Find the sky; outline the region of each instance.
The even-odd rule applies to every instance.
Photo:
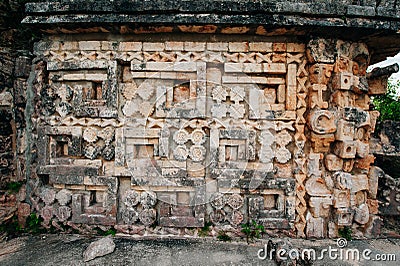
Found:
[[[389,57],[384,61],[381,62],[373,65],[368,68],[371,70],[375,67],[382,67],[393,64],[394,63],[398,63],[400,67],[400,53],[399,53],[393,57]],[[390,78],[392,79],[399,80],[400,80],[400,70],[399,72],[392,74]]]

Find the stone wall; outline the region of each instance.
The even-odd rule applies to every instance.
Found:
[[[30,32],[19,23],[23,16],[23,0],[8,0],[0,2],[0,109],[0,224],[6,221],[10,221],[15,214],[17,209],[25,210],[30,213],[29,205],[19,203],[25,199],[25,193],[23,188],[19,196],[16,195],[16,191],[9,190],[10,184],[19,187],[25,179],[25,151],[26,143],[24,142],[25,136],[25,119],[24,115],[26,100],[26,93],[27,79],[30,72],[31,56],[29,43],[31,40],[31,34],[25,34]]]
[[[32,133],[27,137],[33,160],[28,170],[28,191],[33,210],[43,218],[45,226],[53,226],[61,229],[67,226],[83,231],[99,226],[106,229],[112,226],[120,232],[132,234],[193,234],[210,222],[216,229],[240,235],[241,224],[253,220],[265,226],[269,232],[309,238],[336,237],[339,228],[351,226],[356,234],[369,236],[378,233],[379,225],[377,194],[378,176],[370,171],[374,158],[369,151],[369,138],[375,127],[377,112],[369,110],[369,95],[377,92],[369,86],[365,73],[371,57],[366,44],[330,39],[314,39],[306,43],[282,41],[267,37],[262,41],[176,41],[172,34],[169,41],[108,41],[101,38],[88,40],[53,38],[41,41],[35,47],[34,77],[30,82],[31,93],[27,124],[32,124]]]

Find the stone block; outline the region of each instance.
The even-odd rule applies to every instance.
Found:
[[[332,80],[332,85],[334,89],[341,90],[350,90],[353,85],[353,74],[348,72],[342,72],[335,74]]]
[[[310,216],[312,215],[307,215],[307,219],[306,234],[307,238],[324,238],[325,236],[325,223],[324,218],[315,218]]]
[[[123,52],[130,51],[141,51],[142,49],[142,42],[121,42],[119,45],[119,46],[118,50]]]
[[[364,158],[356,159],[355,164],[358,169],[370,170],[371,164],[373,164],[375,160],[375,157],[373,155],[369,155]]]
[[[335,208],[349,208],[350,206],[350,190],[346,189],[344,190],[334,189],[333,198],[333,204]]]
[[[383,170],[380,168],[376,166],[372,166],[369,171],[369,187],[368,194],[371,199],[376,199],[378,188],[379,180],[385,178],[385,174]]]
[[[229,42],[228,47],[229,52],[248,52],[249,50],[249,43],[247,42]]]
[[[367,203],[370,214],[378,214],[379,212],[379,201],[375,199],[367,199],[367,200],[366,204]]]
[[[272,48],[273,48],[273,52],[286,52],[286,43],[273,43]]]
[[[221,29],[221,33],[224,34],[244,34],[248,32],[249,32],[250,28],[248,27],[243,26],[239,27],[225,27]]]
[[[142,47],[143,51],[164,51],[165,47],[165,44],[160,42],[161,43],[156,42],[158,43],[143,42],[143,46]]]
[[[320,63],[324,63],[333,64],[335,61],[336,48],[336,44],[335,40],[331,39],[325,39],[319,38],[321,39],[314,39],[309,42],[307,46],[307,53],[308,59],[312,64],[313,62]]]
[[[337,224],[339,226],[350,226],[352,225],[354,212],[350,210],[347,208],[338,208],[340,209],[336,209],[335,215]]]
[[[204,42],[185,42],[184,45],[184,51],[190,51],[195,52],[204,51],[206,47],[206,43]]]
[[[31,60],[29,57],[25,56],[20,56],[16,58],[14,71],[14,75],[17,77],[26,78],[28,77],[31,70]]]
[[[355,208],[354,221],[362,225],[368,223],[370,216],[370,214],[369,209],[367,204],[361,204],[361,205]]]
[[[344,159],[351,159],[355,158],[356,154],[356,149],[355,142],[351,141],[339,141],[335,143],[334,149],[334,153],[340,157]]]
[[[364,158],[369,155],[370,150],[369,148],[370,146],[368,142],[358,141],[356,141],[356,155],[359,157]]]
[[[313,132],[311,134],[311,138],[313,150],[314,152],[321,153],[329,152],[330,148],[330,144],[335,141],[335,138],[333,134],[326,134],[322,135],[316,134]]]
[[[354,123],[347,121],[341,119],[341,120],[338,121],[337,130],[335,134],[336,140],[343,141],[353,141],[355,134],[355,127]]]
[[[165,50],[168,51],[183,51],[184,49],[184,42],[180,42],[170,41],[169,42],[165,42]]]
[[[312,131],[318,134],[325,134],[334,133],[336,130],[335,119],[334,115],[331,111],[325,110],[317,110],[310,112],[310,113],[308,117],[308,124]]]
[[[250,42],[249,45],[249,51],[258,52],[272,52],[272,43],[266,42]]]
[[[330,207],[332,206],[332,198],[330,197],[310,197],[309,202],[310,206],[310,210],[313,216],[313,217],[317,218],[324,217],[329,217],[331,211]]]
[[[334,65],[324,64],[315,64],[310,66],[309,71],[309,79],[312,85],[313,84],[319,84],[326,85],[329,83],[332,73]]]
[[[353,170],[354,164],[354,160],[352,159],[344,159],[343,162],[343,171],[347,172],[351,172]]]
[[[206,48],[207,46],[207,50],[212,51],[228,51],[228,43],[226,42],[208,42]]]
[[[97,51],[101,49],[101,43],[98,41],[81,41],[77,44],[79,44],[79,49],[85,51]]]
[[[98,257],[101,257],[111,253],[114,252],[115,248],[115,244],[110,236],[109,236],[96,241],[91,243],[84,252],[83,255],[84,261],[87,262],[94,259]]]
[[[301,53],[305,52],[305,44],[297,43],[287,43],[286,46],[286,51],[289,53]]]
[[[325,166],[328,171],[338,171],[342,170],[343,166],[343,160],[337,156],[333,154],[329,154],[325,156]]]
[[[354,193],[363,190],[369,190],[368,176],[363,174],[359,174],[357,175],[352,175],[351,186],[351,192]]]

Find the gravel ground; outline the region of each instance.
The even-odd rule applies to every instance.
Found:
[[[76,235],[41,235],[39,236],[25,236],[0,243],[0,265],[44,265],[141,265],[259,265],[277,265],[274,261],[268,259],[262,260],[258,258],[257,253],[268,242],[259,242],[251,244],[232,242],[223,242],[210,239],[174,239],[170,238],[166,239],[155,238],[139,239],[128,238],[117,236],[113,238],[116,247],[113,253],[95,259],[85,263],[82,255],[88,245],[97,239]],[[361,252],[366,249],[372,250],[368,257],[375,258],[375,254],[395,254],[397,261],[392,262],[370,261],[363,260],[359,261],[350,260],[330,259],[326,251],[324,260],[315,260],[312,265],[400,265],[400,239],[393,239],[355,240],[349,242],[347,248],[357,249]],[[314,248],[319,255],[323,249],[328,247],[337,248],[336,242],[332,240],[312,240],[290,239],[291,246],[297,248]],[[279,239],[273,239],[273,242],[279,241]]]

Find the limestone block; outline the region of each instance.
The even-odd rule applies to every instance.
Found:
[[[323,178],[319,177],[312,177],[307,180],[305,185],[307,193],[312,196],[317,196],[321,197],[326,196],[331,194],[331,192],[327,187]]]
[[[350,90],[354,83],[353,80],[353,74],[348,72],[341,72],[336,74],[335,74],[332,80],[332,85],[334,89],[341,90]]]
[[[349,208],[350,206],[350,190],[346,189],[344,190],[340,189],[334,189],[334,191],[333,196],[334,194],[333,200],[333,204],[335,208]]]
[[[184,47],[184,42],[172,41],[167,41],[169,42],[165,42],[165,50],[168,51],[183,51]]]
[[[79,44],[79,49],[84,51],[91,50],[97,51],[101,49],[101,43],[98,41],[80,41]]]
[[[367,175],[359,174],[358,175],[354,175],[352,176],[351,187],[351,192],[354,193],[363,190],[369,190],[368,176]]]
[[[249,50],[249,43],[247,42],[229,42],[228,46],[229,52],[248,52]]]
[[[288,67],[286,83],[286,110],[295,110],[297,105],[297,99],[296,95],[297,91],[297,80],[296,76],[297,70],[297,66],[294,64],[289,64]]]
[[[330,197],[310,197],[309,201],[310,205],[310,210],[313,216],[313,217],[317,218],[324,217],[329,217],[329,216],[331,212],[330,207],[332,204],[332,198]]]
[[[379,201],[374,199],[367,199],[366,203],[367,203],[370,215],[371,214],[378,214],[379,212]]]
[[[335,143],[334,149],[334,153],[340,157],[346,159],[350,159],[355,158],[356,154],[356,149],[355,142],[351,141],[339,141]]]
[[[375,199],[376,199],[378,188],[379,179],[383,179],[385,176],[385,175],[384,171],[380,168],[376,166],[372,166],[369,171],[369,188],[368,193],[370,198]]]
[[[373,165],[375,158],[373,155],[369,155],[364,158],[356,159],[355,164],[358,169],[360,169],[369,170],[372,163]]]
[[[319,177],[321,176],[320,165],[320,159],[324,158],[322,157],[323,155],[319,153],[310,153],[307,165],[307,170],[308,176],[312,176]]]
[[[249,45],[249,51],[260,52],[272,52],[272,43],[268,42],[250,42]]]
[[[200,51],[204,51],[206,46],[206,43],[202,42],[185,42],[184,45],[184,51],[193,51],[191,52]]]
[[[87,248],[83,254],[84,260],[86,262],[94,259],[98,257],[104,256],[113,252],[114,252],[115,248],[115,244],[112,239],[111,237],[106,237],[91,243]]]
[[[305,45],[300,43],[287,43],[286,46],[286,51],[289,53],[297,53],[297,52],[301,53],[305,52]]]
[[[355,207],[354,221],[362,225],[368,223],[370,215],[369,209],[367,204],[361,204],[361,205],[356,208]]]
[[[342,170],[343,166],[343,160],[337,156],[333,154],[329,154],[325,156],[325,167],[326,167],[328,171],[338,171]]]
[[[333,40],[329,39],[325,39],[319,38],[321,39],[314,39],[309,42],[307,46],[307,55],[309,62],[326,63],[333,64],[335,61],[336,46],[336,42]]]
[[[349,91],[335,91],[331,96],[331,100],[333,104],[340,107],[345,108],[349,106],[354,106],[355,104],[355,94]]]
[[[336,208],[335,217],[336,217],[337,225],[342,226],[351,226],[353,221],[354,212],[347,208],[338,208],[337,210]]]
[[[323,84],[313,84],[311,94],[310,92],[309,103],[311,108],[318,107],[323,109],[327,109],[329,106],[328,102],[324,101],[323,94],[323,92],[327,90],[327,86]]]
[[[312,143],[313,151],[319,153],[329,152],[330,148],[330,144],[335,141],[335,138],[333,134],[326,134],[322,135],[316,134],[312,132],[311,135],[311,139]]]
[[[262,64],[263,68],[263,72],[271,74],[286,74],[286,65],[281,63],[264,63]],[[295,78],[295,74],[294,77],[293,78],[293,74],[292,73],[292,78],[296,79]],[[294,65],[293,65],[294,67],[296,66]]]
[[[352,159],[344,159],[343,162],[343,171],[347,172],[351,172],[353,170],[354,164],[354,160]]]
[[[368,141],[367,143],[362,141],[356,141],[356,153],[358,157],[364,158],[369,155],[369,150],[370,152],[369,146],[370,148]]]
[[[355,133],[355,128],[354,123],[353,123],[342,119],[338,121],[337,130],[335,134],[336,140],[343,141],[353,141]]]
[[[321,238],[325,237],[325,223],[324,218],[315,218],[310,215],[312,214],[308,214],[307,217],[307,221],[306,232],[307,238]]]
[[[165,47],[165,44],[163,43],[156,43],[144,42],[142,47],[143,51],[164,51]]]
[[[326,85],[329,83],[332,73],[334,65],[326,64],[315,64],[310,66],[309,71],[309,79],[312,85],[313,84],[319,84]]]
[[[333,113],[327,110],[318,110],[310,112],[310,113],[308,117],[308,124],[312,131],[313,130],[315,133],[320,134],[325,134],[334,133],[336,130],[335,119]]]
[[[140,42],[121,42],[119,45],[119,46],[118,50],[121,51],[125,52],[126,51],[141,51],[142,49],[142,43]]]
[[[333,176],[335,183],[335,187],[342,190],[351,189],[352,185],[352,181],[353,177],[351,174],[343,172],[335,172]]]
[[[334,72],[336,73],[345,72],[349,72],[353,69],[351,69],[351,64],[350,60],[347,56],[343,55],[338,55],[336,59],[335,65],[334,68]]]
[[[207,50],[212,51],[228,51],[228,43],[226,42],[208,42],[207,45]]]
[[[273,46],[272,47],[274,52],[285,52],[286,50],[286,43],[273,43]]]

